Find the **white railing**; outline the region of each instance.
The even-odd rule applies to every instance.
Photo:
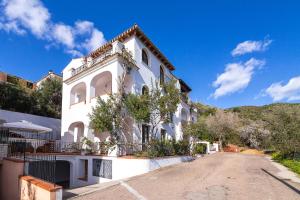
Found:
[[[132,54],[128,49],[124,48],[120,51],[122,52],[113,52],[113,49],[110,49],[98,56],[97,58],[93,59],[87,59],[84,64],[77,68],[72,70],[71,75],[72,76],[74,76],[83,71],[101,62],[115,54],[119,54],[122,57],[128,62],[132,64],[135,64],[135,60],[133,58]]]
[[[71,75],[74,76],[88,68],[94,66],[96,64],[101,62],[107,58],[113,55],[112,50],[113,49],[111,49],[107,51],[102,54],[96,58],[91,60],[88,59],[84,64],[77,68],[72,70],[72,71]]]

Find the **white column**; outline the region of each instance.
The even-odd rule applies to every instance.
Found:
[[[211,143],[207,142],[207,148],[206,153],[209,154],[210,154],[210,144]]]
[[[75,127],[73,132],[74,138],[74,142],[77,142],[78,132],[79,131],[78,128],[79,127]]]
[[[84,125],[84,131],[83,129],[84,133],[83,131],[84,135],[83,133],[84,137],[88,137],[88,135],[89,129],[87,125]]]
[[[85,82],[86,86],[86,100],[85,98],[87,104],[88,102],[89,104],[91,97],[91,82]]]

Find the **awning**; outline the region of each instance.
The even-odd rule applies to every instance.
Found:
[[[40,133],[45,133],[52,132],[52,130],[53,129],[49,128],[35,124],[32,123],[24,120],[23,120],[16,122],[4,123],[0,125],[0,127],[8,128],[11,129],[15,130],[24,131]]]

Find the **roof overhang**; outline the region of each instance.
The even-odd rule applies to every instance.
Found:
[[[184,92],[190,92],[193,90],[181,79],[179,79],[179,82],[181,87],[181,91]]]
[[[92,58],[96,58],[97,57],[108,50],[112,48],[112,44],[113,42],[118,40],[118,41],[122,42],[131,37],[135,35],[136,37],[140,39],[143,43],[168,69],[172,71],[176,69],[175,68],[162,53],[151,41],[136,24],[135,25],[125,31],[102,46],[97,49],[89,54]]]

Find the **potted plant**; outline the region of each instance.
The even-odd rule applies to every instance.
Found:
[[[93,142],[86,137],[82,137],[81,140],[81,155],[85,155],[92,152],[92,148]]]

